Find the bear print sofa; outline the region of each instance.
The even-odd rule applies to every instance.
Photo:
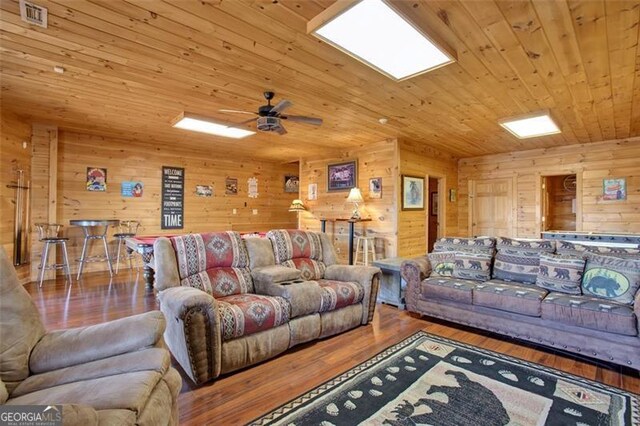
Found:
[[[435,243],[434,252],[425,256],[406,261],[402,264],[401,273],[407,284],[405,296],[408,310],[417,313],[499,333],[566,351],[572,352],[640,370],[640,249],[587,245],[563,241],[480,237],[476,238],[444,238]]]
[[[361,325],[366,325],[372,320],[381,271],[374,267],[339,265],[331,242],[325,234],[294,230],[274,230],[267,233],[267,238],[242,238],[234,231],[183,235],[170,238],[159,238],[154,244],[156,287],[159,291],[160,308],[167,318],[165,341],[177,361],[196,384],[204,383],[219,376],[271,358],[296,345],[337,334]]]

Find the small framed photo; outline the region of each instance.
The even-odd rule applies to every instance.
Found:
[[[402,175],[401,184],[402,203],[401,208],[403,210],[425,210],[425,178],[416,176]]]
[[[225,183],[225,194],[228,195],[237,195],[238,193],[238,179],[236,178],[226,178]]]
[[[209,185],[196,185],[196,190],[195,192],[196,196],[201,197],[212,197],[213,195],[213,187]]]
[[[430,214],[433,216],[437,216],[438,214],[438,192],[431,192],[430,196],[431,198]]]
[[[369,198],[372,199],[378,199],[382,198],[382,179],[381,177],[377,177],[375,178],[371,178],[369,181]]]
[[[307,199],[311,201],[317,200],[317,183],[313,183],[308,185],[308,195]]]
[[[611,179],[603,179],[603,200],[626,200],[627,196],[626,183],[626,178],[615,178]]]
[[[298,193],[299,191],[299,176],[295,175],[285,175],[284,178],[284,192],[287,193]]]
[[[328,179],[328,183],[327,187],[328,191],[346,191],[352,188],[356,187],[357,177],[357,161],[351,161],[342,163],[330,164],[329,163],[327,173]]]
[[[107,189],[107,168],[101,168],[87,167],[86,184],[86,188],[88,191],[101,192],[105,192]]]

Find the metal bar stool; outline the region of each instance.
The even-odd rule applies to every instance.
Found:
[[[79,264],[77,278],[79,281],[83,270],[83,268],[85,263],[91,262],[104,261],[106,260],[108,264],[110,275],[113,276],[113,268],[108,247],[107,237],[108,229],[110,225],[116,226],[119,224],[119,220],[87,220],[79,219],[77,220],[70,220],[70,225],[81,227],[83,229],[84,239],[81,257],[77,260]],[[89,245],[89,241],[98,239],[103,241],[105,256],[88,256],[87,252]],[[103,227],[103,232],[91,233],[93,227],[98,228]]]
[[[40,266],[39,281],[39,287],[41,287],[43,282],[45,270],[51,270],[64,269],[66,274],[67,279],[71,285],[72,281],[70,270],[66,245],[68,238],[58,236],[64,225],[57,224],[38,223],[34,225],[37,229],[40,241],[44,243]],[[55,258],[53,264],[49,264],[48,260],[49,254],[49,249],[51,245],[58,245],[62,247],[63,263],[60,264],[56,263]]]
[[[134,255],[133,251],[126,250],[126,238],[134,237],[137,233],[140,223],[138,220],[124,220],[119,223],[118,233],[113,234],[117,241],[116,264],[115,274],[118,274],[119,270],[119,265],[121,257],[121,247],[125,244],[124,259],[128,259],[129,263],[129,268],[132,269],[132,259]]]

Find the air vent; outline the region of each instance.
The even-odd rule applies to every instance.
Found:
[[[42,7],[30,2],[24,0],[20,0],[20,12],[22,20],[28,23],[36,25],[47,29],[47,17],[48,13],[46,8]]]

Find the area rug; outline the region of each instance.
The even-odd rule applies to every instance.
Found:
[[[254,421],[253,425],[350,425],[440,425],[449,426],[512,425],[573,425],[577,426],[616,425],[640,425],[639,396],[628,392],[542,366],[422,332],[418,332],[354,368]]]

